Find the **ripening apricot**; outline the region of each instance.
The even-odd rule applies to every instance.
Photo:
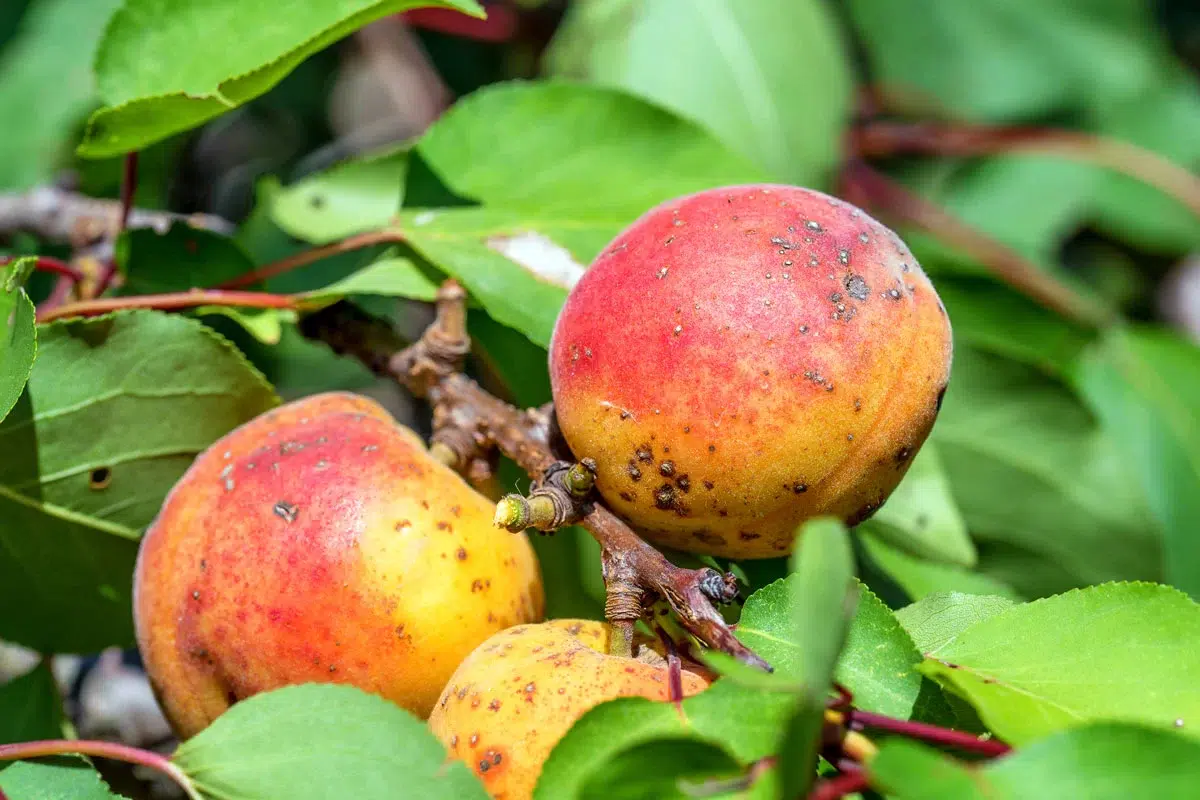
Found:
[[[347,683],[382,696],[425,717],[454,669],[482,640],[510,626],[541,619],[543,594],[538,566],[528,540],[491,527],[492,505],[451,470],[432,459],[415,433],[399,425],[373,400],[345,393],[328,393],[301,399],[265,414],[236,429],[200,455],[170,493],[141,545],[133,586],[137,638],[153,687],[173,727],[185,739],[201,730],[237,700],[281,686],[313,681]]]
[[[565,438],[578,458],[591,457],[598,463],[598,488],[607,504],[653,541],[677,549],[740,558],[776,557],[790,548],[797,524],[816,515],[832,515],[856,525],[880,507],[902,478],[933,424],[949,378],[952,352],[951,327],[937,293],[904,243],[891,231],[854,206],[816,191],[777,184],[716,188],[662,203],[634,222],[601,252],[570,294],[555,326],[550,349],[550,370],[556,413]]]
[[[543,764],[556,744],[589,708],[614,698],[639,696],[662,701],[670,700],[668,669],[656,641],[635,636],[635,658],[608,655],[612,630],[607,623],[579,620],[554,620],[539,624],[517,626],[493,636],[468,656],[452,676],[429,718],[429,727],[454,756],[472,768],[495,800],[525,800],[531,797]],[[713,677],[698,666],[688,664],[682,672],[682,697],[692,696],[707,688]]]

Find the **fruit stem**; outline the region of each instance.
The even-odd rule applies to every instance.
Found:
[[[611,620],[612,635],[609,646],[609,654],[616,657],[633,658],[632,646],[634,630],[636,621],[632,620]]]
[[[59,755],[83,755],[109,759],[149,767],[165,774],[179,785],[190,800],[204,800],[184,771],[167,757],[154,752],[118,743],[98,740],[42,740],[0,745],[0,761],[24,760]]]
[[[925,723],[897,719],[874,713],[855,709],[845,712],[846,724],[853,729],[872,728],[951,747],[992,757],[1003,756],[1012,751],[1007,744],[994,739],[982,739],[972,734]]]
[[[70,279],[72,283],[76,283],[84,279],[83,272],[56,258],[41,256],[37,256],[35,262],[34,269],[38,271],[55,274]],[[0,260],[0,267],[17,260],[19,256],[2,256]]]
[[[860,791],[869,787],[869,778],[865,771],[856,770],[844,772],[836,776],[818,781],[808,796],[808,800],[836,800],[850,794]]]
[[[175,310],[208,306],[295,309],[298,301],[291,296],[251,292],[195,289],[188,292],[110,297],[70,303],[39,311],[38,322],[44,323],[63,318],[96,316],[120,310],[140,309]]]
[[[240,289],[332,256],[376,245],[401,243],[405,241],[404,234],[395,227],[351,236],[336,242],[302,251],[221,283],[213,288],[224,289]]]

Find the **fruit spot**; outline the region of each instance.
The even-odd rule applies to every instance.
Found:
[[[275,503],[273,507],[273,513],[288,523],[294,522],[298,515],[299,507],[286,501],[280,500]]]

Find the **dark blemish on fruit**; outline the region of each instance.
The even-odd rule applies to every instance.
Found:
[[[665,445],[664,445],[662,449],[664,454],[669,454],[670,452],[670,447]]]
[[[709,453],[715,453],[716,449],[715,445],[711,444],[707,447]]]
[[[406,519],[399,521],[395,523],[394,528],[395,531],[400,531],[406,528],[411,526],[411,522]]]
[[[464,547],[460,547],[456,552],[456,556],[458,560],[463,561],[467,560],[468,554]]]
[[[654,459],[652,450],[650,444],[642,444],[635,449],[635,454],[638,460],[644,463],[651,463]]]
[[[303,450],[305,447],[304,443],[297,441],[288,441],[280,444],[278,449],[281,456],[288,455]]]
[[[865,280],[862,276],[855,274],[849,274],[843,279],[843,284],[848,294],[855,299],[862,301],[866,301],[869,297],[870,291],[869,287]]]
[[[405,627],[403,623],[395,627],[395,632],[398,638],[403,638],[404,636]]]
[[[689,512],[686,506],[683,505],[677,493],[676,487],[668,483],[663,483],[654,493],[655,505],[658,509],[673,511],[680,516],[687,516]]]
[[[469,739],[469,745],[473,746],[477,745],[479,737],[478,733],[473,733]]]
[[[878,501],[868,503],[847,518],[846,523],[847,527],[853,527],[869,519],[880,507],[882,503]]]
[[[635,496],[631,493],[627,491],[622,491],[619,493],[619,497],[627,502],[632,502],[635,500]]]
[[[200,592],[198,590],[194,590],[191,595],[193,600],[199,600],[201,596]]]
[[[839,262],[844,266],[848,266],[850,262],[850,253],[848,249],[843,248],[838,250],[838,258]]]
[[[427,500],[423,500],[419,502],[423,509],[428,510],[430,508],[429,504]]]
[[[907,461],[910,457],[912,453],[911,448],[907,446],[903,446],[898,450],[894,456],[896,463],[901,464]]]
[[[484,582],[480,579],[474,579],[471,585],[471,589],[472,593],[475,593],[484,590]]]
[[[657,279],[664,279],[667,275],[670,268],[666,266],[663,266],[657,271],[656,276]]]
[[[632,413],[626,410],[622,410],[619,415],[619,417],[622,421],[628,419],[632,417]]]
[[[89,478],[89,488],[93,490],[101,490],[110,485],[112,478],[112,470],[107,467],[101,467],[91,471]]]
[[[703,480],[704,487],[708,490],[713,490],[714,486],[713,482],[709,480]]]
[[[288,523],[294,522],[297,517],[299,509],[296,505],[280,500],[275,503],[272,510],[275,514]]]
[[[728,515],[728,510],[726,509],[719,509],[717,514],[721,517],[727,517]]]
[[[942,406],[947,387],[943,386],[939,391],[936,397],[935,406],[935,411],[940,411]]]
[[[478,766],[481,773],[487,772],[490,768],[490,762],[486,760],[480,760]]]
[[[799,328],[799,333],[804,334],[808,333],[808,326],[806,325],[801,325]]]
[[[331,673],[336,672],[336,666],[331,664],[327,670]]]
[[[438,521],[436,524],[436,528],[441,531],[452,531],[452,526],[448,522],[444,521]]]
[[[854,435],[852,434],[847,434],[846,439],[847,437],[847,441],[853,441],[854,439]]]
[[[860,412],[862,407],[861,401],[858,397],[854,401],[854,412]]]
[[[751,541],[756,539],[761,538],[761,534],[752,532],[745,531],[741,531],[739,534],[739,538],[743,541]]]
[[[710,545],[725,545],[727,539],[706,529],[700,529],[692,533],[692,537]]]
[[[771,244],[784,249],[780,251],[782,255],[784,250],[789,250],[798,249],[799,245],[790,242],[780,237],[772,237],[770,241]]]
[[[680,475],[676,480],[676,485],[682,492],[687,493],[690,491],[690,480],[688,474]]]
[[[690,426],[684,426],[683,431],[685,434],[690,433]]]
[[[805,222],[805,226],[810,230],[816,232],[822,232],[823,230],[822,226],[818,222],[811,220]]]
[[[902,299],[902,293],[897,289],[893,288],[884,293],[883,296],[889,300],[898,301]]]
[[[461,516],[461,508],[459,505],[455,505],[450,508],[451,513],[457,518]]]
[[[659,470],[664,477],[669,477],[675,473],[675,466],[673,462],[669,460],[660,463]]]
[[[199,565],[199,567],[201,571],[205,571],[207,568],[207,563],[205,559],[201,559]]]
[[[630,478],[635,482],[639,481],[642,477],[642,473],[639,467],[631,460],[630,460],[627,467],[627,472]]]

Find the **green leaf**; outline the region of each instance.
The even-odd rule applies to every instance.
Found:
[[[117,259],[124,276],[121,295],[179,292],[197,288],[212,287],[250,271],[254,265],[248,255],[231,239],[214,232],[194,228],[182,222],[173,222],[164,234],[152,228],[141,228],[127,231],[122,235],[117,248]]]
[[[721,747],[701,740],[682,737],[670,737],[638,744],[614,756],[600,769],[593,772],[576,796],[590,800],[653,798],[686,800],[696,795],[686,789],[714,778],[723,778],[741,772],[739,764]]]
[[[286,319],[290,320],[295,318],[295,312],[270,308],[257,309],[215,305],[195,308],[196,315],[212,317],[216,316],[228,318],[236,323],[258,341],[268,345],[276,345],[281,341],[283,333],[283,324]]]
[[[180,131],[195,127],[266,92],[309,56],[375,20],[416,7],[438,6],[484,16],[475,0],[315,0],[281,14],[276,6],[227,0],[127,0],[109,22],[95,59],[96,78],[106,107],[93,114],[78,153],[87,157],[113,156],[140,149]]]
[[[1195,173],[1200,169],[1200,138],[1193,134],[1200,126],[1200,87],[1192,74],[1182,74],[1163,81],[1148,91],[1118,103],[1100,105],[1094,111],[1096,129],[1102,134],[1147,148]],[[1099,228],[1114,236],[1148,250],[1173,254],[1192,252],[1200,243],[1200,217],[1176,200],[1133,178],[1105,171],[1093,196],[1093,216]]]
[[[333,242],[354,234],[385,227],[392,223],[401,206],[408,163],[407,147],[389,149],[344,162],[315,175],[307,177],[277,192],[270,202],[270,218],[281,228],[294,237],[317,244]]]
[[[990,576],[955,566],[919,560],[900,550],[873,535],[872,522],[868,521],[856,529],[858,537],[871,561],[889,577],[898,584],[911,599],[918,600],[930,594],[946,591],[956,591],[972,594],[999,595],[1019,599],[1019,595],[1009,586]]]
[[[1005,120],[1038,116],[1054,109],[1088,103],[1103,104],[1152,88],[1159,76],[1162,43],[1147,5],[1129,2],[1077,3],[1072,0],[981,0],[970,4],[952,0],[927,0],[919,14],[892,0],[853,0],[848,5],[851,18],[863,41],[874,81],[914,106],[977,120]]]
[[[62,738],[64,719],[61,699],[54,675],[47,662],[43,661],[28,672],[9,681],[0,687],[0,745],[18,742]]]
[[[36,309],[22,286],[33,264],[33,259],[20,259],[0,268],[0,423],[6,417],[18,400],[29,378],[37,352]]]
[[[946,467],[954,496],[977,543],[1006,542],[1040,555],[1047,568],[1063,573],[1065,586],[1084,585],[1116,579],[1157,579],[1161,574],[1161,546],[1139,487],[1130,479],[1128,464],[1079,401],[1061,386],[1030,368],[964,347],[956,347],[953,376],[932,438]],[[1022,583],[1013,586],[1023,593]]]
[[[918,649],[928,656],[936,655],[937,651],[954,640],[959,633],[973,625],[1012,607],[1015,603],[1010,598],[992,595],[974,595],[957,592],[943,592],[930,595],[896,612],[895,617],[907,632]]]
[[[417,149],[434,173],[455,193],[506,210],[523,210],[553,219],[583,212],[624,225],[658,203],[691,192],[722,185],[763,179],[763,172],[747,160],[731,152],[698,126],[621,92],[579,84],[555,81],[532,83],[505,83],[482,88],[455,104],[422,136]]]
[[[0,427],[0,452],[13,455],[0,460],[0,607],[24,609],[21,614],[0,615],[0,636],[46,652],[87,652],[132,641],[130,586],[139,533],[156,514],[166,494],[198,453],[231,429],[277,404],[277,398],[262,378],[228,342],[194,319],[147,311],[130,311],[97,318],[56,322],[40,329],[41,350],[22,401]]]
[[[549,214],[502,211],[485,208],[406,212],[401,215],[402,225],[413,248],[440,269],[459,279],[494,320],[521,332],[542,349],[547,346],[560,309],[569,291],[593,258],[621,229],[618,219],[569,214],[555,207]]]
[[[842,522],[827,518],[820,518],[803,523],[797,534],[797,543],[790,561],[793,576],[785,581],[793,634],[784,638],[794,644],[794,658],[789,669],[809,686],[809,690],[823,700],[829,687],[852,621],[855,617],[859,596],[858,586],[854,576],[854,561],[848,534]]]
[[[353,295],[372,295],[407,298],[426,301],[435,300],[438,286],[410,259],[399,256],[390,256],[381,259],[341,280],[322,288],[301,294],[300,298],[307,304],[323,306]]]
[[[955,274],[943,271],[933,276],[934,284],[951,320],[955,339],[980,350],[1003,356],[1038,368],[1054,375],[1066,375],[1093,336],[1087,329],[1038,305],[1024,295],[990,278]]]
[[[96,90],[91,68],[96,47],[109,16],[120,4],[120,0],[38,0],[24,15],[18,35],[5,49],[0,65],[0,119],[21,120],[20,124],[5,125],[0,133],[0,188],[11,190],[26,189],[50,180],[56,167],[69,155],[69,146],[77,124],[95,104]]]
[[[584,714],[558,743],[544,765],[534,796],[539,800],[579,797],[585,785],[612,759],[638,745],[663,739],[682,738],[721,746],[742,764],[748,764],[778,751],[782,732],[790,717],[794,699],[787,694],[743,688],[722,678],[705,691],[684,700],[678,709],[671,703],[654,702],[644,698],[622,698],[600,704]]]
[[[1183,732],[1195,733],[1200,727],[1187,725],[1200,717],[1200,694],[1194,690],[1200,678],[1200,661],[1193,643],[1200,637],[1200,605],[1170,587],[1143,583],[1099,585],[1012,607],[966,628],[921,665],[921,670],[968,700],[991,730],[1008,742],[1019,745],[1054,732],[1095,720],[1122,720],[1174,729],[1181,719]]]
[[[81,758],[64,757],[51,759],[43,759],[35,762],[21,761],[0,768],[0,790],[14,800],[123,800],[120,796],[113,794],[97,772]]]
[[[918,452],[904,478],[885,504],[873,517],[871,530],[882,538],[916,556],[966,566],[972,566],[976,560],[976,552],[961,514],[955,502],[935,444],[927,441]]]
[[[572,5],[547,55],[550,71],[623,89],[706,126],[730,147],[783,181],[804,185],[824,184],[839,157],[840,139],[850,110],[852,83],[840,36],[825,4],[812,0],[612,0]]]
[[[1187,800],[1193,797],[1200,777],[1200,744],[1164,731],[1132,725],[1094,724],[1042,739],[1006,756],[974,768],[919,744],[899,738],[885,741],[870,766],[872,781],[898,800],[1022,800],[1032,797],[1085,797],[1089,800],[1124,800],[1131,797],[1151,797],[1161,800]]]
[[[235,704],[207,728],[181,745],[172,758],[202,792],[215,798],[309,798],[352,797],[361,800],[389,799],[401,795],[425,798],[487,798],[486,791],[464,764],[447,760],[446,751],[418,718],[381,698],[349,686],[306,684],[260,694]]]
[[[1080,364],[1078,380],[1081,391],[1139,481],[1164,532],[1164,556],[1167,581],[1200,599],[1200,539],[1196,535],[1196,522],[1200,517],[1200,348],[1166,332],[1134,329],[1112,331]]]

